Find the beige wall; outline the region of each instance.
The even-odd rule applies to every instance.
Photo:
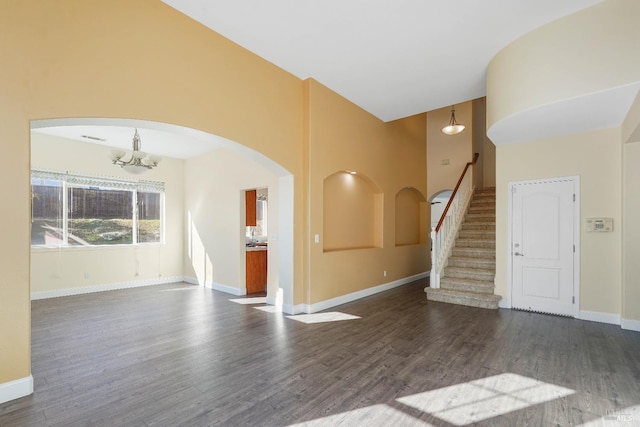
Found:
[[[400,189],[409,186],[426,195],[426,185],[425,114],[387,123],[382,122],[313,80],[305,81],[308,119],[309,218],[310,272],[306,300],[312,304],[428,271],[428,246],[424,244],[395,247],[395,196]],[[323,236],[323,184],[325,179],[337,172],[346,170],[355,171],[371,180],[382,193],[383,206],[382,213],[382,247],[324,252],[322,241],[314,244],[313,235]],[[382,274],[386,269],[387,277]]]
[[[629,320],[636,322],[634,330],[640,329],[640,284],[640,240],[640,222],[636,219],[640,218],[640,170],[638,166],[640,162],[640,93],[632,106],[622,126],[622,136],[624,160],[623,183],[623,283],[623,294],[622,307],[623,327],[627,326],[624,322]]]
[[[456,110],[456,120],[467,127],[464,131],[456,135],[446,135],[441,132],[441,128],[449,122],[452,108],[448,107],[428,112],[427,117],[427,180],[428,184],[427,197],[431,198],[435,193],[444,190],[453,190],[467,162],[473,161],[472,135],[473,137],[472,102],[470,101],[455,106]],[[443,165],[443,160],[449,160],[449,165]]]
[[[489,128],[501,120],[531,110],[585,95],[640,81],[640,55],[632,54],[640,43],[640,27],[636,21],[640,13],[640,3],[636,0],[606,0],[591,7],[540,27],[508,45],[493,58],[487,70],[487,123]]]
[[[622,187],[621,183],[622,147],[620,140],[620,129],[616,128],[518,144],[497,147],[496,154],[497,161],[496,252],[496,294],[508,297],[510,280],[507,276],[507,265],[510,252],[508,237],[509,212],[508,207],[508,184],[515,181],[570,176],[580,176],[580,214],[581,218],[580,255],[580,310],[617,315],[621,313],[621,250],[622,236],[621,223]],[[614,221],[614,231],[610,233],[585,233],[584,220],[590,217],[611,217]]]
[[[185,276],[208,286],[232,288],[227,291],[239,294],[245,294],[245,207],[244,190],[268,187],[268,295],[275,297],[278,287],[279,211],[278,177],[259,163],[229,149],[218,149],[206,154],[189,159],[185,163],[184,193],[185,197],[185,233],[184,266]]]
[[[183,218],[183,161],[166,157],[157,169],[148,172],[138,179],[165,182],[165,245],[150,245],[79,248],[36,248],[31,250],[31,293],[93,286],[145,281],[167,278],[182,278]],[[31,137],[31,164],[33,168],[63,172],[67,171],[92,175],[132,179],[132,176],[110,162],[110,149],[103,146],[32,132]]]
[[[640,322],[640,276],[640,227],[640,188],[640,145],[640,141],[624,144],[624,217],[623,250],[624,254],[623,265],[623,288],[622,315],[623,319]]]

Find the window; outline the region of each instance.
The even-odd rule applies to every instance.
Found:
[[[32,216],[31,245],[36,246],[82,246],[147,243],[162,243],[162,218],[164,198],[164,184],[145,181],[126,181],[41,171],[32,171],[31,183],[32,199]]]

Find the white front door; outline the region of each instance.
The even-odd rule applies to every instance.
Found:
[[[564,315],[574,316],[574,263],[575,185],[574,178],[561,178],[541,181],[530,181],[511,184],[512,198],[512,240],[511,245],[512,267],[512,308]]]

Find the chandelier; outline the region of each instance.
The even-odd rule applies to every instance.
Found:
[[[153,155],[149,155],[141,150],[141,141],[136,127],[133,139],[133,150],[128,155],[125,151],[119,150],[113,150],[112,152],[111,159],[113,164],[121,166],[126,172],[133,174],[141,174],[157,166],[161,159],[161,157]]]
[[[444,126],[441,130],[444,134],[450,135],[454,135],[462,132],[465,128],[464,124],[460,124],[456,121],[455,114],[455,107],[456,106],[452,105],[451,112],[451,116],[448,125]]]

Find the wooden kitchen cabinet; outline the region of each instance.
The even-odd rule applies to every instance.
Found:
[[[245,192],[246,212],[246,226],[257,226],[256,217],[256,210],[257,194],[256,190],[249,190]]]
[[[255,250],[253,251],[246,251],[246,293],[249,294],[260,292],[264,292],[266,290],[267,280],[267,250]]]

